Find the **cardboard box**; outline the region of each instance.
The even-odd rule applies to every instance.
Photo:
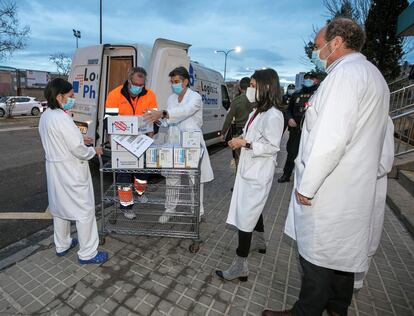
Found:
[[[201,143],[202,135],[201,131],[197,130],[182,130],[181,135],[182,147],[187,148],[200,148]]]
[[[178,126],[174,125],[170,125],[168,129],[168,144],[176,146],[181,146],[181,131]]]
[[[112,151],[111,155],[112,161],[112,168],[117,169],[133,169],[144,168],[144,157],[138,158],[132,154],[126,151],[124,152],[120,152]]]
[[[186,166],[186,149],[181,147],[174,147],[174,168],[185,168]]]
[[[138,116],[109,116],[108,119],[108,134],[127,135],[138,135],[139,121]]]
[[[116,142],[133,154],[137,157],[141,157],[147,149],[153,143],[153,139],[150,137],[143,134],[139,134],[141,135],[112,135],[113,138],[115,142]]]
[[[139,134],[143,134],[150,133],[154,131],[153,126],[154,128],[153,123],[150,123],[146,121],[142,115],[140,116],[138,116],[138,132]]]
[[[111,151],[114,152],[128,152],[128,150],[114,140],[114,136],[116,135],[112,135],[110,136],[111,140]]]
[[[201,151],[200,147],[198,148],[186,148],[186,168],[198,168],[200,157]]]
[[[145,157],[146,165],[145,163],[146,168],[159,168],[158,152],[158,148],[154,146],[150,146],[146,151],[145,153]]]
[[[158,154],[159,164],[160,168],[173,168],[174,166],[174,148],[171,146],[164,146],[159,148],[158,149]]]

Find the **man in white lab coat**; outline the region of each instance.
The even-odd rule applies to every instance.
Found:
[[[299,298],[290,311],[276,312],[267,310],[262,313],[266,316],[283,315],[321,315],[326,308],[330,315],[347,315],[347,311],[352,299],[354,279],[354,273],[367,271],[370,244],[371,224],[373,215],[377,182],[377,174],[387,126],[387,118],[389,103],[389,90],[385,81],[378,69],[359,52],[364,43],[365,37],[364,32],[358,24],[349,19],[339,18],[333,20],[316,35],[313,59],[318,67],[327,71],[328,75],[311,99],[306,113],[298,156],[295,162],[295,182],[285,228],[285,233],[297,241],[303,275]]]
[[[394,158],[394,126],[391,118],[388,117],[387,129],[381,156],[377,177],[374,209],[371,221],[370,240],[369,250],[368,254],[369,262],[368,267],[372,258],[375,254],[380,243],[384,219],[385,206],[386,202],[387,184],[387,175],[392,169]],[[368,268],[365,272],[355,273],[354,289],[358,290],[362,288],[365,277],[368,272]]]

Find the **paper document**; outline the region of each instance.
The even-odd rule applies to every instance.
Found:
[[[153,139],[145,135],[142,134],[137,136],[133,135],[132,136],[126,135],[118,135],[114,136],[114,140],[130,152],[137,157],[140,157],[150,146],[153,142]]]

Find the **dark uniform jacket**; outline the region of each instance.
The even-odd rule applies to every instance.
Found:
[[[299,91],[294,93],[291,97],[289,101],[288,107],[286,111],[286,117],[287,121],[292,118],[293,118],[298,126],[300,126],[303,117],[305,113],[308,101],[313,94],[317,89],[319,85],[315,85],[309,88],[304,87]]]

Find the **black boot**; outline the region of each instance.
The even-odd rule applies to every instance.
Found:
[[[290,176],[289,176],[285,174],[284,174],[277,180],[279,184],[280,183],[289,182],[290,180]]]

